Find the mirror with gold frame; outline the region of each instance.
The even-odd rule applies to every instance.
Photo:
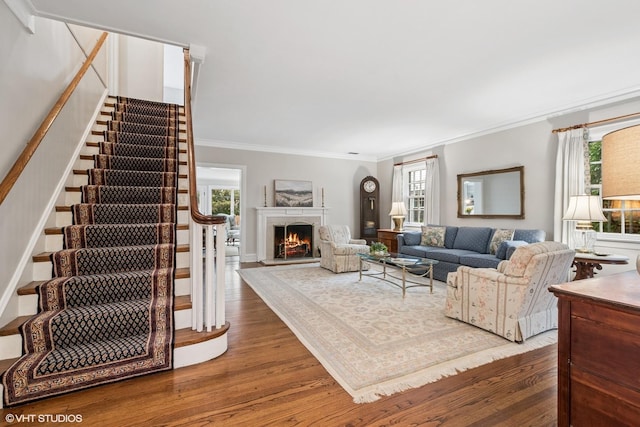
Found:
[[[501,218],[524,219],[524,166],[462,174],[457,175],[458,218]]]

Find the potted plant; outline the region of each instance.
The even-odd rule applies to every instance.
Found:
[[[384,256],[388,255],[388,249],[386,245],[380,242],[372,242],[370,246],[370,253],[375,256]]]

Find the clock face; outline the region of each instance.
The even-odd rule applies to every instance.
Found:
[[[374,191],[376,188],[376,183],[373,181],[369,180],[364,182],[363,187],[365,191],[370,193]]]

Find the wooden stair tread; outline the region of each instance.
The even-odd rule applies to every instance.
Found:
[[[184,268],[177,268],[175,271],[175,279],[181,279],[190,278],[190,268],[186,267],[182,267]]]
[[[190,328],[177,329],[175,332],[174,347],[176,348],[195,344],[217,338],[225,334],[228,330],[230,326],[230,322],[226,322],[220,329],[213,330],[209,332],[204,331],[200,332],[195,331]]]
[[[100,119],[96,120],[96,123],[101,125],[105,125],[107,124],[109,120],[105,120]],[[107,112],[101,111],[101,115],[103,116],[107,116],[111,117],[111,112]],[[186,121],[184,120],[178,120],[178,124],[181,125],[186,125]]]
[[[70,206],[56,206],[55,210],[57,211],[55,212],[70,212],[72,211],[72,207]],[[178,208],[178,210],[189,210],[189,206],[185,205],[179,205]]]
[[[51,260],[50,258],[53,252],[47,251],[34,255],[32,258],[34,263],[35,262],[50,262]],[[189,244],[179,244],[177,245],[176,246],[176,252],[189,252]]]
[[[91,130],[91,135],[98,136],[104,136],[104,131]],[[178,142],[183,143],[185,143],[187,140],[183,138],[178,138]],[[186,130],[180,130],[180,133],[186,133]]]
[[[41,285],[41,284],[47,282],[44,280],[40,281],[33,281],[23,286],[17,290],[18,295],[35,295],[37,286]],[[175,269],[175,279],[181,279],[190,278],[190,269],[187,267],[183,268],[179,268]]]
[[[1,359],[0,362],[0,375],[4,374],[5,371],[19,359],[20,358],[13,358],[9,359]]]
[[[18,295],[35,295],[36,293],[36,288],[40,285],[46,282],[45,280],[40,280],[42,281],[33,281],[21,287],[17,290]]]
[[[91,147],[95,148],[99,147],[100,142],[88,141],[87,140],[86,145],[87,147]],[[188,150],[184,149],[179,149],[178,152],[182,154],[186,154]],[[91,159],[87,159],[85,160],[89,160]]]
[[[79,186],[66,186],[65,189],[66,191],[76,193],[81,192],[81,187]],[[188,189],[178,189],[178,194],[188,194]]]
[[[110,96],[109,98],[113,100],[113,102],[105,102],[104,104],[106,107],[115,108],[116,102],[116,98]],[[178,109],[180,117],[185,115],[184,110],[184,106],[180,105]]]
[[[45,229],[45,235],[62,235],[63,233],[63,227],[50,227]],[[177,224],[176,227],[177,230],[187,230],[189,229],[189,225],[187,224]]]
[[[19,316],[14,319],[1,328],[0,329],[0,336],[5,336],[14,335],[19,333],[19,327],[27,320],[33,316],[29,315],[25,315],[23,316]]]
[[[0,329],[0,336],[7,336],[12,335],[19,334],[19,328],[22,324],[34,315],[25,315],[23,316],[19,316],[14,319],[1,328]],[[192,304],[191,305],[190,295],[184,295],[180,296],[174,296],[174,311],[186,310],[191,308]]]
[[[175,296],[174,299],[174,311],[189,309],[192,307],[191,299],[190,295],[182,295],[180,296]]]
[[[228,321],[222,328],[208,332],[198,332],[194,331],[190,328],[179,329],[175,331],[174,347],[181,347],[195,344],[216,338],[227,332],[230,326]],[[19,334],[19,327],[32,316],[20,316],[0,329],[0,336],[6,336]],[[190,296],[175,296],[175,301],[174,310],[182,310],[191,308]],[[8,359],[0,359],[0,376],[13,364],[20,358],[10,358]]]

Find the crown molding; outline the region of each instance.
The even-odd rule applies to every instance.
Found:
[[[34,15],[35,9],[33,5],[30,0],[3,0],[7,5],[14,15],[21,23],[30,34],[35,34],[35,17]]]

